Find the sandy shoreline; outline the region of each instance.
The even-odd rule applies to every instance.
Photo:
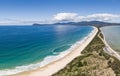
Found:
[[[49,64],[39,68],[35,70],[23,72],[15,75],[10,75],[13,76],[50,76],[55,73],[62,69],[63,68],[75,58],[78,56],[80,56],[81,51],[84,50],[86,46],[90,43],[95,36],[97,34],[98,30],[95,26],[94,28],[94,32],[93,30],[91,34],[89,34],[89,36],[81,43],[83,44],[77,44],[80,46],[77,46],[73,49],[75,50],[73,50],[68,54],[62,58],[59,59],[53,62],[49,63]]]
[[[116,51],[111,48],[111,47],[107,42],[105,36],[103,32],[100,32],[103,34],[104,38],[103,40],[101,37],[101,39],[104,43],[106,47],[104,49],[105,52],[115,57],[119,60],[120,60],[120,56]]]

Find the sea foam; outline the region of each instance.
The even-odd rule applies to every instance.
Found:
[[[94,33],[95,29],[92,31],[90,31],[92,32],[88,34],[90,35],[88,35],[82,39],[78,41],[74,44],[68,49],[67,50],[62,52],[57,55],[51,56],[47,56],[47,57],[43,59],[44,60],[40,62],[35,64],[26,65],[20,66],[15,67],[17,68],[12,69],[0,70],[0,76],[10,75],[22,72],[27,71],[34,70],[38,68],[42,67],[52,62],[62,58],[66,55],[72,51],[77,47],[81,45],[83,45],[81,44],[85,41]]]

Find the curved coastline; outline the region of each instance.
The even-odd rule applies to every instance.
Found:
[[[34,70],[38,68],[40,68],[46,66],[46,65],[59,59],[64,57],[64,56],[68,54],[72,51],[77,47],[83,43],[88,37],[90,34],[91,36],[94,31],[94,26],[93,28],[92,26],[93,30],[87,35],[85,35],[87,36],[81,39],[75,43],[68,49],[64,51],[57,55],[53,55],[45,57],[43,61],[33,64],[28,65],[18,66],[12,69],[0,70],[0,76],[9,75],[17,74],[22,72]]]
[[[104,39],[101,38],[101,39],[104,43],[106,47],[104,49],[105,52],[115,57],[119,60],[120,60],[120,55],[114,50],[112,48],[108,43],[106,40],[106,38],[103,32],[101,32],[103,35]]]
[[[80,45],[82,45],[83,42],[87,39],[90,34],[91,36],[94,31],[94,27],[92,27],[93,29],[87,36],[81,39],[72,45],[69,49],[64,51],[57,55],[52,55],[54,56],[50,55],[52,56],[47,56],[46,59],[45,57],[43,61],[33,64],[20,66],[17,67],[12,69],[0,70],[0,76],[3,76],[16,74],[28,71],[31,71],[36,69],[41,68],[49,64],[50,63],[51,63],[62,58],[68,54],[72,51],[77,47]]]
[[[75,58],[80,55],[81,51],[84,50],[84,49],[92,40],[95,36],[97,34],[98,30],[96,27],[93,27],[94,29],[89,35],[80,41],[76,42],[74,46],[70,47],[73,49],[68,49],[71,51],[64,51],[68,53],[65,54],[64,52],[64,56],[57,58],[53,61],[52,61],[49,63],[41,67],[40,67],[37,69],[32,70],[19,73],[18,73],[14,75],[10,75],[13,76],[41,76],[39,75],[45,76],[49,76],[55,73],[63,68],[70,62]]]

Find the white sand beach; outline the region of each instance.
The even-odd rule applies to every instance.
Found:
[[[110,55],[114,56],[115,57],[119,60],[120,60],[120,55],[114,50],[113,50],[107,42],[105,37],[104,33],[100,32],[103,34],[104,38],[103,40],[99,35],[99,37],[104,43],[106,47],[105,46],[104,51]]]
[[[35,70],[23,72],[15,75],[11,75],[14,76],[50,76],[55,73],[62,69],[75,58],[78,56],[80,56],[81,53],[85,48],[93,39],[97,33],[98,31],[99,30],[95,27],[94,26],[94,31],[92,31],[92,33],[85,39],[84,40],[83,42],[82,40],[82,44],[80,44],[78,43],[76,47],[68,54],[62,58],[59,59],[53,62],[49,63],[49,64],[39,68]]]

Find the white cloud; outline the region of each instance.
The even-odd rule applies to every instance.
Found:
[[[29,25],[35,23],[46,24],[60,22],[73,22],[88,21],[94,21],[92,20],[101,21],[106,21],[115,22],[119,22],[120,20],[120,15],[110,14],[106,13],[98,14],[94,14],[83,16],[79,15],[76,13],[59,13],[55,15],[52,16],[54,17],[50,20],[51,19],[45,20],[40,21],[42,20],[32,20],[34,21],[30,20],[18,19],[6,18],[0,19],[0,25],[4,24],[2,25],[7,24],[7,25],[14,24],[21,24],[19,25],[24,24],[22,25],[27,24]]]
[[[118,18],[119,16],[120,15],[108,14],[91,14],[93,15],[89,15],[85,17],[87,21],[88,20],[94,20],[107,21]]]
[[[59,13],[55,15],[54,16],[53,20],[60,21],[65,21],[68,20],[66,21],[70,20],[68,21],[74,20],[77,16],[78,18],[78,14],[74,13]]]
[[[93,14],[85,16],[81,16],[76,13],[59,13],[55,15],[54,16],[53,20],[61,22],[64,21],[69,21],[67,22],[71,21],[73,22],[86,21],[90,21],[95,20],[98,21],[96,20],[101,21],[111,21],[115,19],[120,18],[120,15],[110,14],[105,13],[101,14]]]
[[[2,19],[0,19],[0,25],[12,25],[10,24],[17,25],[26,25],[24,24],[29,25],[30,25],[34,23],[44,23],[44,21],[41,21],[37,20],[39,21],[35,20],[37,21],[33,20],[35,21],[28,20],[24,20],[16,19],[4,18]]]
[[[20,20],[16,19],[14,19],[10,18],[12,19],[8,18],[2,18],[4,19],[0,19],[0,23],[1,25],[4,24],[2,25],[6,24],[7,25],[12,24],[16,24],[20,22]]]

